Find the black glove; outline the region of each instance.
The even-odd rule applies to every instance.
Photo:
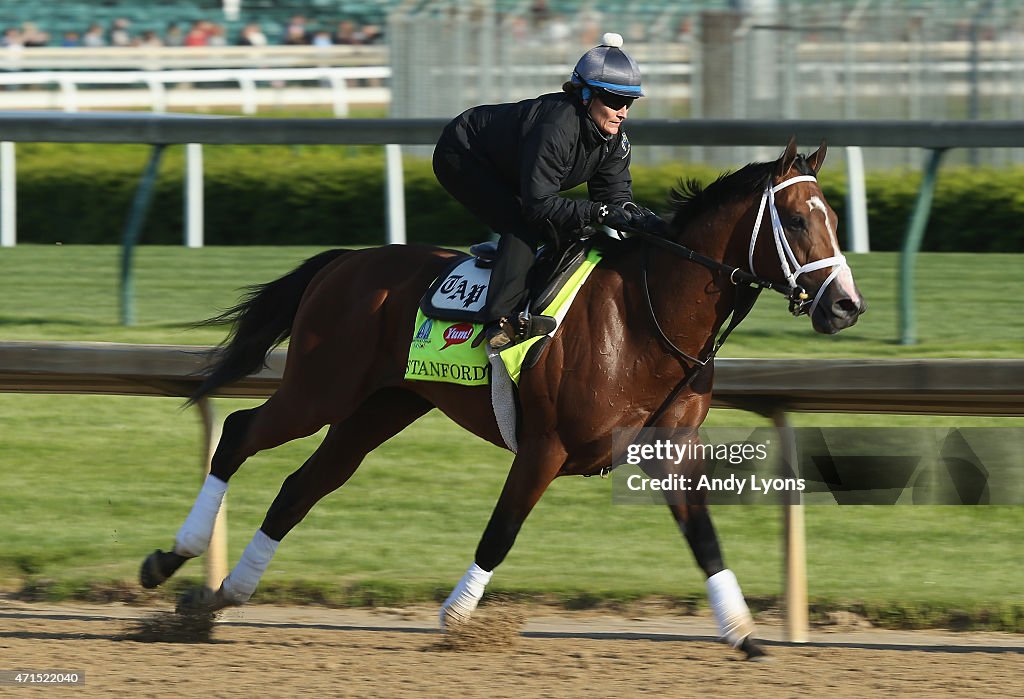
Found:
[[[668,222],[663,219],[652,210],[632,202],[628,202],[622,206],[632,212],[635,217],[640,217],[639,228],[639,232],[662,235],[668,232]]]
[[[625,205],[602,204],[598,211],[598,223],[622,232],[660,234],[666,231],[667,224],[651,210],[628,201]]]

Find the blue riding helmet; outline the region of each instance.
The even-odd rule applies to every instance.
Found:
[[[572,83],[583,86],[581,97],[588,101],[594,92],[604,92],[628,98],[636,98],[644,96],[641,86],[641,75],[637,63],[620,48],[623,42],[621,35],[614,33],[606,33],[602,38],[602,44],[588,51],[580,58],[570,78]]]

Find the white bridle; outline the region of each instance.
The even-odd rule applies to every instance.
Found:
[[[844,269],[849,269],[845,256],[841,254],[800,265],[793,252],[784,231],[775,203],[775,193],[793,184],[801,182],[817,182],[816,177],[809,175],[802,175],[788,179],[775,186],[767,185],[762,196],[751,239],[748,258],[751,274],[756,274],[754,267],[754,251],[766,207],[769,212],[775,245],[783,274],[792,288],[798,288],[797,279],[800,275],[827,267],[834,267],[831,273],[821,285],[807,311],[809,315],[813,315],[819,301],[825,290]],[[809,303],[804,299],[800,304],[798,314]]]

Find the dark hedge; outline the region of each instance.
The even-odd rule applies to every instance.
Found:
[[[385,222],[383,158],[375,155],[346,156],[342,151],[236,150],[207,154],[205,165],[205,236],[209,245],[254,244],[335,245],[373,244],[384,241]],[[53,158],[19,158],[18,179],[18,238],[25,243],[117,243],[147,156],[145,149],[121,150],[99,159],[73,152],[54,168]],[[981,169],[951,168],[941,172],[924,245],[925,251],[1024,251],[1024,169]],[[406,216],[409,241],[465,246],[487,237],[487,231],[439,187],[426,160],[407,158],[405,165]],[[898,250],[915,200],[920,173],[899,171],[868,174],[867,183],[871,245],[873,250]],[[171,153],[164,161],[142,238],[142,243],[176,244],[181,242],[183,210],[181,154]],[[708,182],[719,174],[707,167],[683,164],[653,167],[633,166],[636,200],[662,211],[669,190],[685,176]],[[845,229],[845,179],[825,168],[822,187]],[[572,194],[585,196],[583,188]]]

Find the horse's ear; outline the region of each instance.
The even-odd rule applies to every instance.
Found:
[[[817,151],[810,155],[807,159],[808,164],[816,175],[819,171],[825,159],[827,148],[826,141],[823,139]]]
[[[788,173],[797,158],[797,146],[795,136],[790,138],[784,153],[779,159],[776,164],[775,177],[781,177]]]

